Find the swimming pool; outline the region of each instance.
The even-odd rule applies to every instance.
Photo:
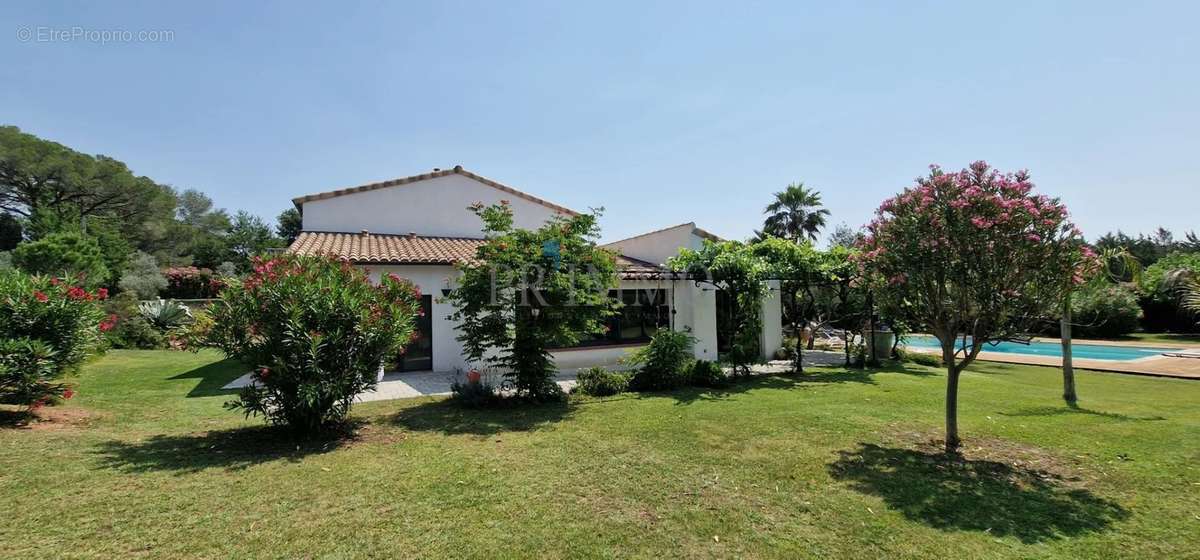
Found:
[[[1134,346],[1116,346],[1089,344],[1072,344],[1072,353],[1074,358],[1119,361],[1127,361],[1156,356],[1164,352],[1178,351],[1178,349]],[[1060,342],[1032,341],[1028,345],[1012,342],[1001,342],[996,345],[986,344],[982,351],[989,352],[1054,357],[1062,357]],[[906,346],[917,348],[940,348],[940,343],[934,336],[918,335],[909,337],[904,341]]]

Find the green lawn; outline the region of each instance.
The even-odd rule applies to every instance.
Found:
[[[1152,343],[1158,343],[1195,344],[1200,344],[1200,334],[1149,333],[1134,333],[1114,339],[1112,340],[1133,341]]]
[[[965,461],[949,463],[925,443],[939,432],[945,378],[935,370],[912,366],[881,371],[817,370],[802,377],[773,377],[744,382],[724,391],[691,390],[645,396],[632,395],[524,410],[461,411],[434,399],[370,403],[354,409],[361,424],[357,440],[298,446],[220,406],[229,397],[218,388],[241,372],[214,354],[119,350],[88,366],[77,380],[79,396],[53,412],[62,422],[27,428],[0,427],[0,558],[70,557],[240,558],[253,557],[717,557],[1196,558],[1200,551],[1200,382],[1080,372],[1080,409],[1061,405],[1056,369],[982,363],[963,377],[960,420],[967,447]]]

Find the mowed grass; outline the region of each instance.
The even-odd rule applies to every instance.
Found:
[[[1149,343],[1193,344],[1200,345],[1200,334],[1151,333],[1131,333],[1131,334],[1113,339],[1121,341],[1133,341]]]
[[[935,369],[902,365],[874,372],[822,368],[803,375],[748,380],[723,391],[700,390],[594,399],[528,409],[465,412],[436,399],[370,403],[355,407],[358,435],[349,441],[296,443],[222,408],[229,395],[218,388],[243,370],[212,352],[117,351],[87,366],[77,380],[79,396],[53,412],[61,421],[28,428],[0,427],[0,557],[187,558],[511,557],[1038,558],[1195,558],[1200,552],[1200,382],[1080,372],[1080,408],[1062,406],[1057,369],[981,363],[962,379],[960,423],[967,447],[962,460],[942,458],[928,441],[940,435],[945,377]]]

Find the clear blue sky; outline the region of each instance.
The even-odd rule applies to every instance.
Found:
[[[796,180],[822,191],[834,223],[863,224],[882,199],[906,186],[933,161],[955,169],[980,158],[1006,169],[1029,168],[1040,190],[1063,198],[1089,238],[1109,230],[1200,229],[1200,3],[999,2],[984,6],[916,2],[776,4],[710,3],[506,2],[441,2],[302,5],[298,3],[8,3],[0,15],[0,121],[86,152],[112,155],[159,182],[207,191],[220,206],[274,217],[294,196],[462,164],[469,169],[569,207],[606,206],[605,239],[616,238],[690,220],[720,235],[741,239],[761,223],[761,212],[772,192]],[[162,42],[21,41],[21,29],[71,28],[173,31],[173,41]]]

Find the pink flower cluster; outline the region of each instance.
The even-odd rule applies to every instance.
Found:
[[[1035,194],[1027,170],[1003,174],[980,161],[959,172],[947,172],[937,165],[930,165],[931,173],[897,195],[884,201],[879,207],[859,247],[862,251],[856,261],[861,267],[879,272],[888,285],[897,286],[910,282],[912,275],[926,266],[934,266],[947,256],[952,259],[981,251],[998,260],[1026,260],[1047,271],[1060,267],[1068,277],[1071,269],[1065,266],[1063,256],[1073,254],[1082,244],[1082,233],[1068,221],[1067,209],[1056,199]]]

